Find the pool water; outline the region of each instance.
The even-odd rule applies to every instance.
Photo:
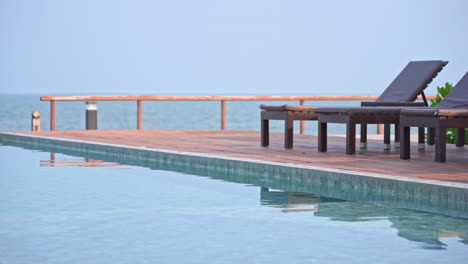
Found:
[[[0,146],[0,263],[241,263],[465,263],[468,258],[468,219],[378,206],[370,204],[324,197],[319,194],[288,192],[251,184],[230,182],[221,178],[216,179],[171,171],[153,170],[141,167],[6,146]]]

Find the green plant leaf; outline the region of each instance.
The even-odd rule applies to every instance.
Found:
[[[450,83],[446,82],[444,86],[440,87],[437,87],[437,91],[438,93],[436,98],[430,100],[431,104],[431,108],[435,106],[439,103],[452,91],[453,87],[454,86]],[[454,128],[448,128],[447,131],[446,142],[450,144],[454,144],[455,143],[456,135],[456,129]],[[468,129],[464,129],[465,137],[465,144],[468,144]]]

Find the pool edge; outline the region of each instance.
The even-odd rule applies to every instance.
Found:
[[[204,175],[204,170],[214,178],[218,175],[228,175],[229,179],[235,182],[242,182],[240,178],[248,178],[257,185],[264,185],[292,191],[296,190],[320,194],[339,199],[360,201],[400,208],[430,212],[468,218],[468,184],[442,181],[407,178],[399,176],[325,168],[314,166],[299,165],[242,158],[238,158],[193,152],[188,152],[105,143],[12,133],[0,133],[0,142],[29,149],[38,149],[42,148],[49,152],[59,152],[70,155],[93,155],[112,160],[122,159],[124,165],[128,160],[137,161],[135,165],[159,170],[158,166],[166,168],[182,168],[183,172],[189,173],[197,171]]]
[[[45,136],[40,136],[25,134],[20,134],[12,132],[2,132],[0,135],[0,142],[7,136],[21,138],[26,138],[48,140],[58,142],[75,143],[98,146],[122,148],[144,151],[150,151],[177,155],[190,156],[199,158],[218,159],[229,161],[236,161],[260,164],[267,165],[280,166],[288,168],[297,168],[317,171],[321,171],[367,177],[408,182],[434,185],[459,188],[468,190],[468,184],[462,183],[452,182],[437,180],[431,180],[411,178],[388,174],[364,172],[331,168],[327,168],[318,166],[301,165],[297,164],[276,162],[245,158],[239,158],[220,155],[209,154],[197,152],[179,151],[164,149],[140,147],[118,144],[103,143],[92,141],[76,140]],[[13,139],[7,137],[7,141]],[[33,142],[37,144],[38,142]]]

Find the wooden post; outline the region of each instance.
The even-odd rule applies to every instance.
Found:
[[[380,135],[382,134],[382,124],[377,124],[377,134]]]
[[[405,125],[401,126],[401,123],[400,125],[400,159],[410,159],[410,127],[409,127]]]
[[[363,149],[367,149],[367,124],[361,124],[360,127],[360,148]]]
[[[327,150],[327,123],[325,122],[318,121],[318,151],[321,152],[326,152]]]
[[[457,128],[456,131],[456,146],[458,147],[462,147],[464,146],[465,132],[464,133],[465,129],[463,128]]]
[[[427,144],[430,145],[434,145],[435,143],[435,129],[433,128],[428,128],[427,135],[428,133],[427,140]]]
[[[435,161],[438,162],[445,162],[446,160],[446,137],[447,131],[446,127],[437,127],[435,130]]]
[[[391,138],[390,124],[384,124],[384,150],[390,150],[391,146],[391,145],[390,136]]]
[[[50,131],[55,131],[55,101],[52,100],[50,104]]]
[[[142,128],[142,102],[141,100],[137,100],[137,130],[141,130]]]
[[[293,143],[294,131],[292,115],[289,111],[287,114],[287,117],[285,121],[284,143],[285,148],[293,148]]]
[[[400,141],[399,124],[395,124],[394,127],[394,132],[395,130],[394,134],[395,144],[395,148],[399,148],[400,146]]]
[[[31,131],[35,132],[39,132],[40,130],[40,112],[38,111],[33,111],[32,114]]]
[[[55,154],[56,153],[52,152],[50,154],[50,164],[51,166],[55,166],[55,160],[56,162],[55,158]]]
[[[222,100],[221,103],[221,130],[226,130],[226,101]]]
[[[264,111],[261,111],[261,146],[264,147],[268,146],[269,144],[269,119],[268,119],[264,117],[265,113]]]
[[[424,150],[425,148],[425,128],[423,127],[418,127],[418,149],[420,150]]]
[[[348,122],[346,125],[346,153],[347,155],[351,155],[355,154],[356,128],[356,124],[352,122]]]
[[[305,120],[301,120],[300,123],[300,134],[303,135],[305,134]],[[303,106],[305,105],[305,100],[300,100],[300,105]]]

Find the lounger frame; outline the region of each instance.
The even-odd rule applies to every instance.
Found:
[[[271,111],[263,110],[261,113],[261,146],[265,147],[269,145],[269,120],[280,120],[285,121],[284,132],[284,148],[293,148],[294,121],[305,120],[303,121],[312,120],[318,120],[318,115],[313,111],[301,111],[297,110],[279,111]],[[360,103],[363,106],[409,106],[413,107],[426,106],[426,99],[425,102],[407,102],[393,103],[365,102]],[[384,124],[384,144],[390,144],[390,137],[391,131],[390,124],[399,124],[392,121],[387,123],[383,122],[379,123],[372,122],[367,124]],[[367,128],[366,122],[361,122],[361,142],[364,147],[367,142]],[[399,132],[398,125],[395,125],[395,142],[399,142],[398,137]],[[424,131],[420,131],[420,135],[424,135]],[[381,117],[383,121],[387,117]],[[333,124],[337,122],[329,121]]]
[[[415,126],[421,126],[430,128],[433,132],[435,137],[435,162],[446,162],[446,142],[447,128],[457,128],[456,139],[456,146],[460,147],[464,146],[464,129],[468,127],[468,117],[464,116],[460,117],[428,116],[422,116],[400,115],[400,140],[401,138],[400,155],[400,159],[410,159],[410,127]]]
[[[395,123],[395,142],[399,142],[399,128],[398,126],[400,117],[398,113],[392,114],[377,114],[379,113],[372,114],[350,113],[346,114],[340,113],[319,113],[318,122],[318,152],[327,152],[327,123],[339,123],[346,124],[346,154],[351,155],[356,154],[356,125],[361,124],[360,138],[361,148],[367,148],[366,144],[367,142],[367,124],[384,124],[384,146],[389,150],[390,142],[390,125]],[[424,143],[424,128],[419,128],[419,143]]]
[[[317,115],[310,111],[261,111],[261,146],[265,147],[269,145],[269,120],[285,120],[284,133],[284,148],[293,148],[293,137],[294,131],[293,120],[317,120]]]

